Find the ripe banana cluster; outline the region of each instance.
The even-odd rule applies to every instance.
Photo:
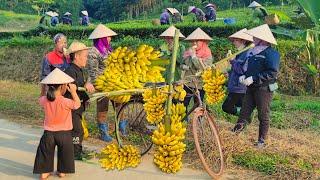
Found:
[[[112,170],[116,169],[121,170],[128,167],[137,167],[138,165],[141,161],[141,156],[138,149],[135,147],[131,145],[127,145],[122,148],[115,144],[110,144],[105,147],[101,152],[99,162],[102,168],[104,168],[107,170]]]
[[[169,91],[167,86],[162,88],[156,89],[150,89],[146,90],[143,94],[144,105],[144,109],[146,113],[146,117],[147,121],[151,124],[155,124],[160,122],[163,118],[165,114],[164,103],[165,103],[168,96],[165,92]]]
[[[145,82],[164,82],[165,80],[161,74],[165,69],[159,66],[154,65],[153,63],[157,64],[161,61],[160,56],[161,55],[159,51],[155,51],[153,47],[146,45],[140,45],[136,51],[128,49],[127,47],[118,47],[115,51],[111,53],[105,61],[106,68],[103,74],[96,79],[95,84],[95,88],[100,91],[106,92],[131,89],[142,88]],[[130,95],[111,97],[109,98],[117,102],[122,103],[126,102],[130,100]]]
[[[183,89],[183,85],[177,85],[179,86],[174,86],[174,91],[175,91],[173,95],[173,98],[180,101],[184,101],[185,96],[186,98],[187,92]]]
[[[185,109],[184,105],[180,103],[172,106],[172,111],[170,131],[168,133],[165,129],[163,123],[158,123],[158,129],[153,132],[152,138],[153,144],[157,145],[154,156],[154,162],[163,172],[170,173],[176,173],[181,169],[182,165],[182,160],[183,154],[187,146],[182,142],[185,138],[186,127],[181,121],[185,114],[186,109]]]
[[[225,76],[218,70],[209,68],[203,72],[202,77],[204,83],[203,88],[206,93],[206,99],[207,103],[211,105],[221,101],[225,96],[224,83],[225,85],[226,80]]]

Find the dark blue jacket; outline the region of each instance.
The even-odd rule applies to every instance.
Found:
[[[246,51],[236,56],[236,58],[230,62],[231,64],[231,69],[229,73],[228,84],[228,91],[231,93],[246,93],[246,91],[247,87],[239,82],[239,77],[243,75],[244,75],[245,71],[246,71],[246,67],[243,66],[245,66],[246,58],[247,51]]]
[[[205,16],[207,21],[215,21],[216,19],[216,11],[213,7],[209,7],[207,12]]]
[[[248,59],[248,68],[246,72],[245,73],[246,77],[251,77],[252,75],[254,83],[248,87],[259,87],[268,86],[268,85],[276,82],[277,76],[279,71],[280,59],[280,55],[276,50],[271,47],[268,47],[268,48],[256,55],[252,56]]]

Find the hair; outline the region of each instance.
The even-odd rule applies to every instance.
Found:
[[[48,90],[46,96],[48,100],[52,102],[53,101],[54,101],[56,97],[55,96],[55,91],[62,85],[60,84],[48,84],[49,89]]]
[[[61,33],[59,33],[55,35],[53,39],[53,40],[55,44],[62,38],[66,38],[67,37],[63,34]]]
[[[75,53],[71,53],[70,55],[69,53],[70,61],[73,62],[75,58]]]

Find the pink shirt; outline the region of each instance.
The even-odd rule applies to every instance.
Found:
[[[52,102],[48,100],[46,96],[39,97],[39,101],[40,105],[44,108],[45,115],[44,124],[44,129],[50,131],[62,131],[71,130],[73,129],[72,120],[72,114],[71,110],[76,109],[77,109],[81,106],[76,104],[76,102],[70,99],[65,98],[62,96],[57,96],[55,100]]]

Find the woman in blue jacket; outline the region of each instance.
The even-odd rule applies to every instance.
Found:
[[[228,95],[222,106],[223,111],[229,114],[235,115],[239,115],[242,103],[242,100],[246,92],[247,87],[239,82],[239,77],[243,75],[247,69],[246,57],[247,51],[246,51],[236,56],[236,58],[230,61],[231,65],[231,69],[229,73],[228,88]],[[229,36],[229,38],[238,50],[240,50],[251,44],[253,41],[253,37],[245,33],[248,29],[243,29]]]
[[[276,82],[279,70],[280,59],[280,55],[276,50],[271,47],[271,45],[278,45],[268,25],[265,24],[247,31],[246,33],[252,36],[254,41],[255,47],[249,50],[247,54],[248,64],[247,70],[244,75],[239,77],[240,84],[241,83],[248,87],[243,102],[241,111],[236,125],[233,130],[235,132],[239,132],[243,130],[247,123],[254,109],[257,108],[258,112],[259,126],[259,130],[258,141],[255,145],[259,148],[265,147],[265,141],[267,137],[270,121],[270,106],[272,99],[273,91],[277,90],[277,86]]]

